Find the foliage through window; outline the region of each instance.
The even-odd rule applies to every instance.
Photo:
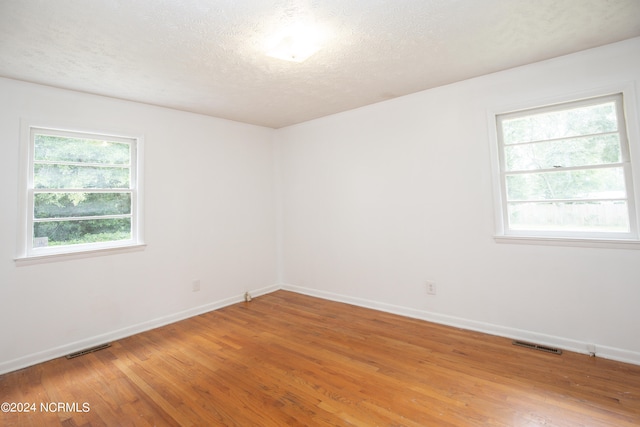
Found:
[[[622,98],[621,94],[498,115],[497,124],[500,166],[503,226],[505,235],[634,239],[637,235],[635,207],[633,196],[633,179]]]
[[[29,177],[27,184],[28,188],[27,254],[32,255],[131,245],[138,243],[137,199],[138,191],[137,165],[138,143],[137,138],[126,138],[39,128],[30,128]]]

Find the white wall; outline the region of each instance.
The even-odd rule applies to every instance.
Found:
[[[640,38],[458,83],[279,130],[276,139],[281,157],[283,228],[283,279],[289,289],[517,338],[523,338],[585,352],[589,343],[597,344],[596,352],[606,357],[640,363],[640,250],[629,250],[501,244],[492,239],[494,231],[488,111],[529,102],[545,102],[549,99],[640,80]],[[427,296],[424,281],[436,281],[438,295]],[[637,127],[638,115],[629,118],[630,124]]]
[[[238,301],[247,289],[256,294],[278,288],[281,278],[289,289],[460,326],[585,351],[588,343],[596,343],[599,355],[640,364],[640,251],[629,250],[496,244],[492,238],[494,228],[487,110],[640,80],[640,39],[636,39],[443,87],[275,131],[213,118],[9,80],[0,79],[0,335],[0,373],[5,372]],[[145,135],[146,240],[149,246],[143,251],[17,267],[15,263],[18,188],[19,122],[22,117]],[[426,295],[424,280],[435,280],[439,291],[435,297]],[[193,279],[201,279],[201,292],[190,291]]]
[[[273,130],[177,111],[8,80],[0,80],[0,251],[0,373],[71,352],[239,300],[246,290],[258,291],[276,285],[276,250],[274,193]],[[144,251],[24,266],[15,265],[18,187],[20,118],[40,120],[145,136],[145,171],[146,241],[148,245]],[[201,279],[201,292],[192,292],[191,284],[194,279]]]

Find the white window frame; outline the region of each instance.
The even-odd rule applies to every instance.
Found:
[[[635,88],[633,84],[619,86],[545,100],[540,100],[489,111],[487,117],[489,121],[490,141],[494,191],[495,241],[499,243],[514,243],[635,249],[640,249],[639,227],[640,221],[640,213],[638,209],[640,181],[640,146],[637,111],[635,107]],[[591,104],[596,100],[603,101],[607,98],[614,98],[619,95],[620,99],[618,120],[622,139],[626,139],[626,143],[621,140],[622,160],[625,176],[629,214],[630,231],[626,233],[570,232],[552,231],[514,230],[508,228],[507,201],[505,179],[504,151],[501,139],[501,127],[499,119],[503,117],[532,114],[557,109],[564,109],[567,105],[576,106]],[[619,119],[624,112],[622,124]]]
[[[144,241],[143,170],[144,136],[133,136],[123,133],[84,129],[73,126],[55,126],[22,119],[21,128],[21,143],[19,203],[19,219],[16,263],[20,265],[86,257],[144,249],[145,245]],[[35,247],[33,236],[34,212],[34,195],[38,192],[34,187],[34,136],[38,131],[53,135],[92,139],[102,139],[130,144],[131,148],[130,181],[130,187],[125,190],[131,193],[131,239],[126,240],[55,246]]]

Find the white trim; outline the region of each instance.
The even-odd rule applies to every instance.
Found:
[[[583,354],[590,354],[595,344],[596,356],[631,364],[640,365],[640,352],[637,352],[559,337],[456,317],[354,297],[287,284],[275,284],[250,291],[253,298],[280,290],[285,290],[328,300],[340,302],[440,324],[512,339],[518,339],[555,347]],[[0,375],[60,357],[87,348],[127,337],[244,301],[244,294],[209,303],[109,332],[4,362],[0,364]]]
[[[83,249],[76,250],[75,252],[71,252],[51,253],[39,255],[33,255],[26,257],[14,258],[17,267],[46,263],[79,259],[122,253],[141,251],[145,249],[147,245],[145,244],[130,244],[111,247]]]
[[[42,351],[4,362],[0,364],[0,375],[54,359],[78,351],[101,344],[125,338],[140,333],[212,311],[237,303],[244,301],[244,292],[243,294],[220,300],[171,314],[92,337]],[[281,288],[277,284],[252,291],[251,292],[254,297],[273,292]]]
[[[625,115],[627,145],[628,151],[628,159],[631,165],[636,165],[631,170],[631,181],[627,183],[627,191],[634,196],[628,200],[630,210],[636,214],[635,226],[640,228],[640,124],[640,116],[637,109],[636,85],[632,83],[626,86],[622,91],[623,96],[622,100],[623,108]],[[630,230],[635,233],[640,236],[640,230],[638,228]]]
[[[603,346],[593,343],[583,342],[564,337],[548,335],[533,331],[524,330],[457,317],[451,316],[400,306],[354,297],[287,284],[283,284],[282,289],[302,294],[372,309],[449,326],[465,329],[507,338],[534,342],[582,354],[590,354],[592,346],[596,346],[596,356],[631,364],[640,365],[640,353],[618,348]]]
[[[504,235],[495,235],[494,240],[498,243],[511,243],[518,244],[541,245],[561,246],[580,247],[615,249],[627,249],[640,250],[640,240],[627,240],[578,238],[530,236]]]
[[[20,154],[18,204],[18,215],[16,253],[16,265],[26,265],[47,262],[74,259],[104,255],[116,252],[127,252],[144,249],[144,168],[144,136],[135,132],[122,132],[104,131],[99,128],[89,130],[81,126],[52,124],[41,121],[22,118],[20,122]],[[113,142],[127,143],[130,147],[130,162],[126,165],[115,165],[119,167],[127,167],[130,171],[130,187],[125,189],[95,189],[95,192],[126,192],[131,194],[131,213],[117,217],[131,218],[132,239],[118,241],[71,245],[66,245],[37,248],[32,247],[33,235],[33,223],[38,222],[29,216],[33,211],[33,194],[44,191],[33,187],[34,148],[32,133],[40,130],[46,134],[79,138],[103,138]],[[52,192],[94,192],[94,189],[53,189]],[[101,216],[104,218],[117,216]]]
[[[638,116],[636,108],[635,81],[619,84],[615,84],[576,93],[536,100],[531,100],[512,105],[487,109],[487,114],[493,189],[495,240],[501,243],[517,243],[612,248],[636,249],[639,243],[640,212],[638,210],[640,196],[640,132],[638,128]],[[519,115],[531,111],[540,111],[545,108],[554,108],[560,104],[572,103],[577,104],[581,103],[588,104],[595,98],[615,97],[616,94],[622,94],[621,101],[616,100],[618,113],[622,104],[625,115],[622,119],[626,125],[620,128],[621,140],[626,140],[626,146],[621,146],[625,173],[625,181],[627,189],[627,207],[629,214],[630,231],[625,233],[567,232],[544,232],[511,230],[507,229],[508,207],[505,184],[503,184],[504,158],[501,146],[499,142],[501,130],[497,120],[497,116]],[[632,173],[627,173],[630,167]]]
[[[579,108],[585,106],[592,106],[607,102],[617,103],[618,95],[623,90],[608,90],[601,92],[591,92],[587,95],[582,95],[559,97],[556,99],[563,99],[554,102],[540,103],[532,103],[524,102],[528,107],[509,110],[497,114],[508,120],[525,116],[532,115],[542,114],[556,111],[558,107],[564,104],[571,104],[571,108]],[[572,138],[570,137],[559,137],[554,139],[527,141],[523,143],[532,143],[550,141],[558,141]],[[602,135],[600,134],[588,134],[574,136],[578,138],[598,135]],[[612,132],[606,132],[603,134],[609,134]],[[517,145],[521,143],[513,143]]]

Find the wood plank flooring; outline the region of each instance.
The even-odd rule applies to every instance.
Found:
[[[287,425],[328,426],[640,426],[640,367],[568,352],[558,356],[512,345],[510,340],[282,291],[280,291],[115,342],[109,348],[73,359],[62,358],[0,376],[0,402],[35,403],[35,412],[0,413],[1,426],[282,426]]]

